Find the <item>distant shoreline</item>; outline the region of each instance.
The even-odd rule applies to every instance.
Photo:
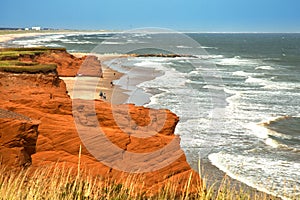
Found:
[[[3,43],[17,38],[28,37],[44,35],[67,34],[87,34],[85,33],[91,34],[96,33],[94,34],[107,33],[122,33],[128,31],[128,30],[119,31],[109,30],[44,30],[38,31],[28,30],[30,31],[24,30],[0,30],[0,43]],[[178,31],[178,33],[187,34],[300,34],[300,32],[211,32],[191,31]],[[162,33],[164,32],[159,32]]]
[[[57,34],[68,33],[66,32],[61,32],[43,31],[0,31],[0,42],[5,42],[19,38],[25,37],[29,37],[42,35]]]
[[[110,31],[87,31],[81,30],[83,31],[75,30],[51,30],[31,31],[27,31],[23,30],[19,31],[3,30],[0,30],[0,43],[2,43],[19,38],[25,37],[29,37],[45,35],[49,35],[66,34],[84,34],[86,33],[91,34],[96,33],[94,34],[108,32]],[[0,47],[1,49],[1,45]]]

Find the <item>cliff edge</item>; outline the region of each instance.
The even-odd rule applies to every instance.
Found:
[[[178,191],[182,190],[189,179],[195,186],[200,183],[199,175],[191,169],[180,146],[180,138],[173,133],[179,118],[173,113],[168,110],[157,110],[131,105],[115,105],[99,100],[94,101],[78,100],[72,101],[67,93],[65,84],[58,75],[69,76],[78,74],[79,63],[91,63],[93,73],[101,77],[101,64],[95,57],[79,59],[69,55],[66,51],[52,51],[34,56],[21,56],[20,61],[25,62],[57,63],[57,73],[22,73],[0,72],[0,109],[4,114],[0,116],[0,156],[3,165],[8,165],[10,169],[17,169],[30,166],[33,170],[45,166],[51,166],[77,169],[79,161],[79,151],[80,153],[80,167],[91,175],[116,180],[121,183],[134,172],[140,174],[143,178],[134,184],[143,186],[144,190],[151,193],[161,190],[163,186],[170,182],[177,187]],[[140,155],[141,160],[134,160],[136,155]],[[83,71],[81,74],[93,75]],[[103,137],[99,137],[98,130]]]

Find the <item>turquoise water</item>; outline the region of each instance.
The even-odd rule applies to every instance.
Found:
[[[181,145],[184,150],[191,165],[195,167],[199,158],[208,160],[214,165],[234,178],[261,190],[287,198],[292,197],[300,198],[300,96],[300,34],[216,34],[192,33],[184,35],[170,34],[139,34],[135,33],[121,34],[105,33],[101,34],[84,34],[54,35],[23,38],[4,44],[8,46],[38,46],[42,45],[66,47],[70,52],[117,53],[131,52],[146,53],[168,52],[192,55],[195,57],[171,58],[126,58],[110,61],[108,64],[115,69],[136,77],[144,73],[154,77],[146,81],[139,81],[137,85],[129,85],[131,92],[129,102],[135,103],[155,108],[168,108],[177,114],[181,118],[175,133],[181,135]],[[141,102],[135,102],[134,94],[145,93],[148,98]],[[128,89],[128,85],[120,80],[119,84]]]

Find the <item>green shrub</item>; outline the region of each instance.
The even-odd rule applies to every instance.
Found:
[[[32,56],[55,50],[61,51],[65,51],[67,49],[63,48],[58,48],[38,47],[35,47],[31,48],[6,48],[0,49],[0,71],[15,73],[47,73],[56,72],[57,65],[53,64],[41,64],[37,62],[23,62],[19,61],[20,56],[25,56],[27,55]]]

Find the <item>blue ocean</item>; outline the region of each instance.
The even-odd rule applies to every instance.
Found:
[[[154,108],[168,108],[181,118],[175,131],[181,138],[181,145],[191,166],[197,168],[198,159],[209,162],[231,177],[257,189],[289,199],[300,199],[300,65],[300,34],[284,33],[153,33],[142,32],[116,33],[104,32],[102,33],[84,33],[47,35],[16,39],[5,43],[4,46],[41,46],[66,47],[69,52],[82,52],[98,54],[121,54],[126,53],[149,54],[179,54],[183,57],[129,57],[116,59],[106,62],[111,68],[124,73],[132,80],[140,81],[126,85],[122,80],[114,82],[128,91],[130,97],[127,102]],[[138,95],[146,98],[134,98]]]

